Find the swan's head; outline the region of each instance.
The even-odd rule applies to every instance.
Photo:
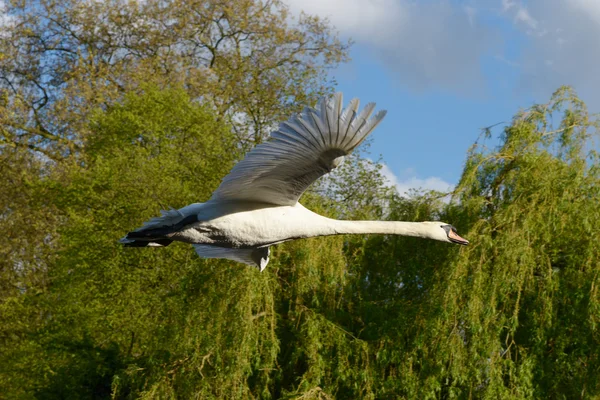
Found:
[[[469,241],[465,239],[458,235],[456,228],[452,225],[443,222],[437,221],[427,222],[429,228],[430,238],[436,240],[463,245],[469,244]]]

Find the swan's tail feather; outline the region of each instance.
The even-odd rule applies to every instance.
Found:
[[[172,242],[171,236],[185,227],[198,221],[196,213],[186,216],[179,210],[171,210],[167,211],[161,211],[163,217],[156,217],[145,223],[143,227],[130,232],[119,241],[125,246],[130,247],[153,247],[166,246]]]

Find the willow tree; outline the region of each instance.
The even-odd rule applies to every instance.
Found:
[[[7,0],[0,19],[3,23],[0,39],[0,145],[29,148],[56,159],[78,152],[87,139],[89,112],[97,107],[110,105],[142,82],[152,82],[160,86],[183,85],[191,96],[212,104],[220,117],[228,120],[243,142],[257,143],[262,140],[274,122],[283,119],[300,104],[311,103],[331,86],[326,71],[346,59],[347,44],[340,42],[329,23],[316,17],[303,15],[293,19],[281,0],[169,1],[101,1]]]
[[[468,378],[469,385],[456,383],[463,391],[499,398],[533,397],[540,398],[591,398],[600,394],[600,332],[597,327],[600,316],[600,295],[597,288],[600,271],[600,246],[595,238],[600,220],[600,160],[597,152],[598,122],[569,88],[560,88],[549,103],[535,106],[518,114],[504,132],[501,146],[492,153],[475,146],[470,152],[459,188],[465,220],[470,222],[474,243],[455,264],[449,275],[448,288],[442,303],[456,324],[448,343],[454,345],[455,362],[449,360],[448,370],[453,376]]]
[[[524,398],[596,398],[600,393],[600,296],[598,289],[600,270],[600,247],[596,238],[600,221],[600,173],[597,149],[597,121],[569,88],[562,88],[556,92],[549,103],[534,106],[517,114],[501,135],[499,147],[485,147],[485,136],[469,151],[464,171],[452,204],[436,208],[430,201],[398,201],[391,208],[399,217],[420,219],[435,217],[456,224],[472,243],[464,249],[445,249],[434,244],[396,238],[374,237],[366,245],[357,273],[360,278],[353,292],[362,312],[363,333],[357,338],[372,341],[372,376],[378,382],[374,397],[519,399]]]

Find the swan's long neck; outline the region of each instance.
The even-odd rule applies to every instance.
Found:
[[[426,238],[430,238],[429,226],[419,222],[382,221],[356,221],[330,220],[334,221],[332,224],[336,234],[389,234],[407,236]]]

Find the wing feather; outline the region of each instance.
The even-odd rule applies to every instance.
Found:
[[[314,108],[306,107],[302,112],[281,123],[278,129],[272,132],[268,141],[257,146],[240,162],[232,169],[212,196],[211,200],[232,201],[252,201],[280,205],[294,205],[310,184],[339,165],[341,159],[355,149],[382,120],[386,112],[381,110],[372,117],[375,103],[368,103],[359,114],[359,99],[352,99],[344,110],[343,105],[343,98],[340,92],[328,99],[323,97]]]

